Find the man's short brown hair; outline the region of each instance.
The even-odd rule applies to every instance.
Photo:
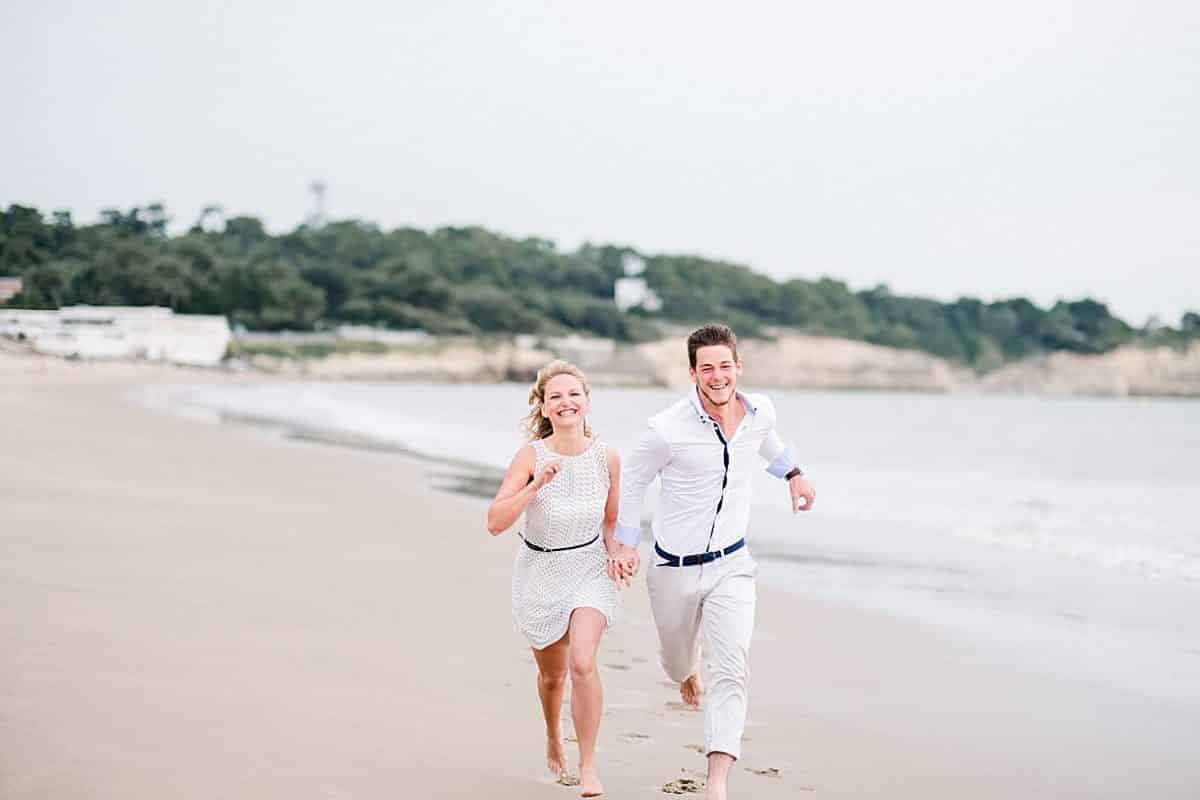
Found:
[[[698,328],[689,335],[687,343],[688,347],[689,364],[693,370],[696,366],[696,352],[702,347],[718,345],[728,346],[732,353],[734,360],[738,361],[737,346],[737,337],[733,330],[727,325],[719,323],[711,323]]]

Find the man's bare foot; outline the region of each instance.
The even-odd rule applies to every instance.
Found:
[[[699,707],[703,690],[699,679],[697,675],[693,674],[680,683],[680,694],[682,699],[685,704],[690,706]]]
[[[580,771],[581,785],[580,797],[585,798],[589,798],[600,797],[605,793],[602,785],[599,780],[594,767],[585,769],[581,767]]]
[[[547,767],[552,774],[557,778],[567,773],[567,766],[566,757],[559,736],[548,736],[546,749]]]

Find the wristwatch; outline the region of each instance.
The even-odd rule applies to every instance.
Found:
[[[788,481],[795,477],[804,475],[803,471],[800,467],[796,466],[789,471],[785,474],[784,479]]]

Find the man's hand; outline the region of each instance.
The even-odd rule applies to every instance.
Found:
[[[811,510],[815,502],[815,489],[809,480],[804,475],[797,475],[788,481],[793,513]]]

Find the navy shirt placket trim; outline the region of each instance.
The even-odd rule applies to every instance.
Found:
[[[724,468],[721,491],[721,495],[718,501],[705,550],[706,553],[710,551],[713,537],[715,533],[715,527],[722,509],[725,493],[727,488],[730,460],[730,455],[728,442],[721,431],[719,424],[713,419],[712,424],[715,432],[723,447],[723,464]]]

